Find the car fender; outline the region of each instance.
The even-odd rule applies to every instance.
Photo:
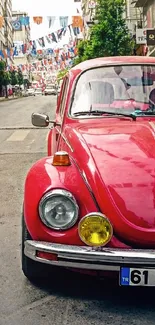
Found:
[[[81,241],[78,234],[78,222],[70,229],[66,231],[59,231],[53,230],[45,226],[42,222],[39,216],[38,207],[40,201],[43,195],[53,189],[63,189],[67,190],[72,193],[76,200],[79,207],[79,220],[88,213],[99,211],[95,201],[95,200],[89,188],[85,182],[83,177],[80,173],[77,167],[71,159],[71,166],[60,166],[56,167],[52,165],[53,157],[45,157],[35,163],[29,171],[26,178],[24,190],[24,216],[27,227],[30,234],[34,240],[41,240],[45,241],[62,243],[67,244],[82,245]]]

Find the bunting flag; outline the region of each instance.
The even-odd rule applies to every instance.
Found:
[[[39,73],[40,71],[50,73],[50,71],[56,71],[61,69],[65,69],[67,67],[71,67],[73,63],[73,62],[72,58],[75,57],[76,48],[76,44],[71,43],[67,45],[62,49],[58,49],[54,50],[50,49],[52,56],[50,59],[46,58],[44,58],[34,63],[25,64],[21,64],[17,66],[13,65],[8,65],[7,67],[7,71],[11,71],[20,69],[23,72],[29,71],[30,72]],[[38,50],[38,52],[41,56],[43,54],[43,50]],[[71,59],[69,52],[73,54]],[[4,56],[7,53],[3,53]],[[0,51],[0,55],[1,53],[3,51]]]
[[[81,31],[83,30],[83,18],[80,16],[73,16],[72,19],[72,24],[73,28],[76,27],[74,28],[78,27],[82,30]]]
[[[24,17],[20,17],[19,19],[22,25],[25,26],[29,26],[30,22],[30,18],[27,16],[22,16]]]
[[[50,45],[52,42],[49,36],[45,36],[45,38]]]
[[[12,21],[12,26],[14,31],[22,31],[22,24],[20,20],[18,19]]]
[[[37,25],[42,24],[43,20],[43,17],[39,16],[35,17],[33,17],[33,19],[34,23],[39,24]]]
[[[80,34],[80,30],[79,27],[73,27],[73,31],[75,36],[78,36],[76,35]]]
[[[46,58],[50,59],[54,57],[58,68],[59,68],[60,64],[60,60],[61,61],[65,62],[65,64],[70,64],[71,59],[76,56],[75,55],[74,50],[75,45],[73,41],[73,35],[75,35],[72,25],[68,25],[66,28],[62,28],[58,30],[36,40],[32,40],[25,44],[22,42],[16,41],[18,42],[14,42],[13,46],[11,49],[3,50],[5,51],[0,51],[0,58],[10,58],[12,61],[13,57],[22,57],[26,54],[40,59]],[[59,46],[59,42],[66,33],[68,31],[69,31],[70,37],[69,45],[66,46],[68,47],[63,47],[63,51],[62,52],[59,48],[54,50],[50,48],[47,48],[48,44],[51,45],[52,43],[56,43],[57,48]],[[27,18],[24,22],[25,25],[28,21]],[[40,48],[41,49],[37,49],[39,44]],[[14,21],[16,24],[16,19]],[[19,27],[20,26],[16,26],[16,28]]]
[[[66,16],[60,16],[59,21],[60,21],[60,25],[62,28],[66,28],[68,25],[68,18],[70,17]]]
[[[0,28],[2,28],[4,23],[4,17],[2,16],[0,16]]]
[[[42,37],[38,39],[38,42],[40,46],[45,47],[44,37]]]
[[[47,17],[49,24],[49,28],[50,28],[54,25],[56,17],[54,16],[49,16]]]

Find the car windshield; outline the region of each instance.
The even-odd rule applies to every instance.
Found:
[[[42,91],[42,89],[41,88],[37,88],[36,91]]]
[[[135,112],[140,115],[145,115],[145,112],[155,111],[155,65],[127,65],[125,66],[120,66],[102,67],[89,70],[83,73],[78,80],[73,97],[71,109],[71,115],[76,116],[80,115],[81,112],[88,117],[87,112],[101,112],[99,111],[107,112],[122,113],[127,114]]]

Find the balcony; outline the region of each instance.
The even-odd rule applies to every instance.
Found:
[[[130,3],[134,4],[135,2],[135,7],[145,7],[149,1],[150,0],[134,0]]]

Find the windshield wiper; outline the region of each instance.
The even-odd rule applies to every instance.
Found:
[[[135,113],[137,117],[140,116],[138,117],[143,116],[150,116],[155,115],[155,110],[154,110],[150,108],[144,111],[140,109],[136,109],[135,112]]]
[[[127,113],[129,114],[125,113],[117,112],[113,112],[98,110],[89,110],[91,111],[86,111],[76,112],[72,115],[77,116],[88,115],[88,116],[92,115],[96,116],[94,115],[99,116],[105,114],[113,116],[119,116],[117,117],[122,116],[132,118],[135,122],[136,120],[136,116],[133,111],[133,113]]]

